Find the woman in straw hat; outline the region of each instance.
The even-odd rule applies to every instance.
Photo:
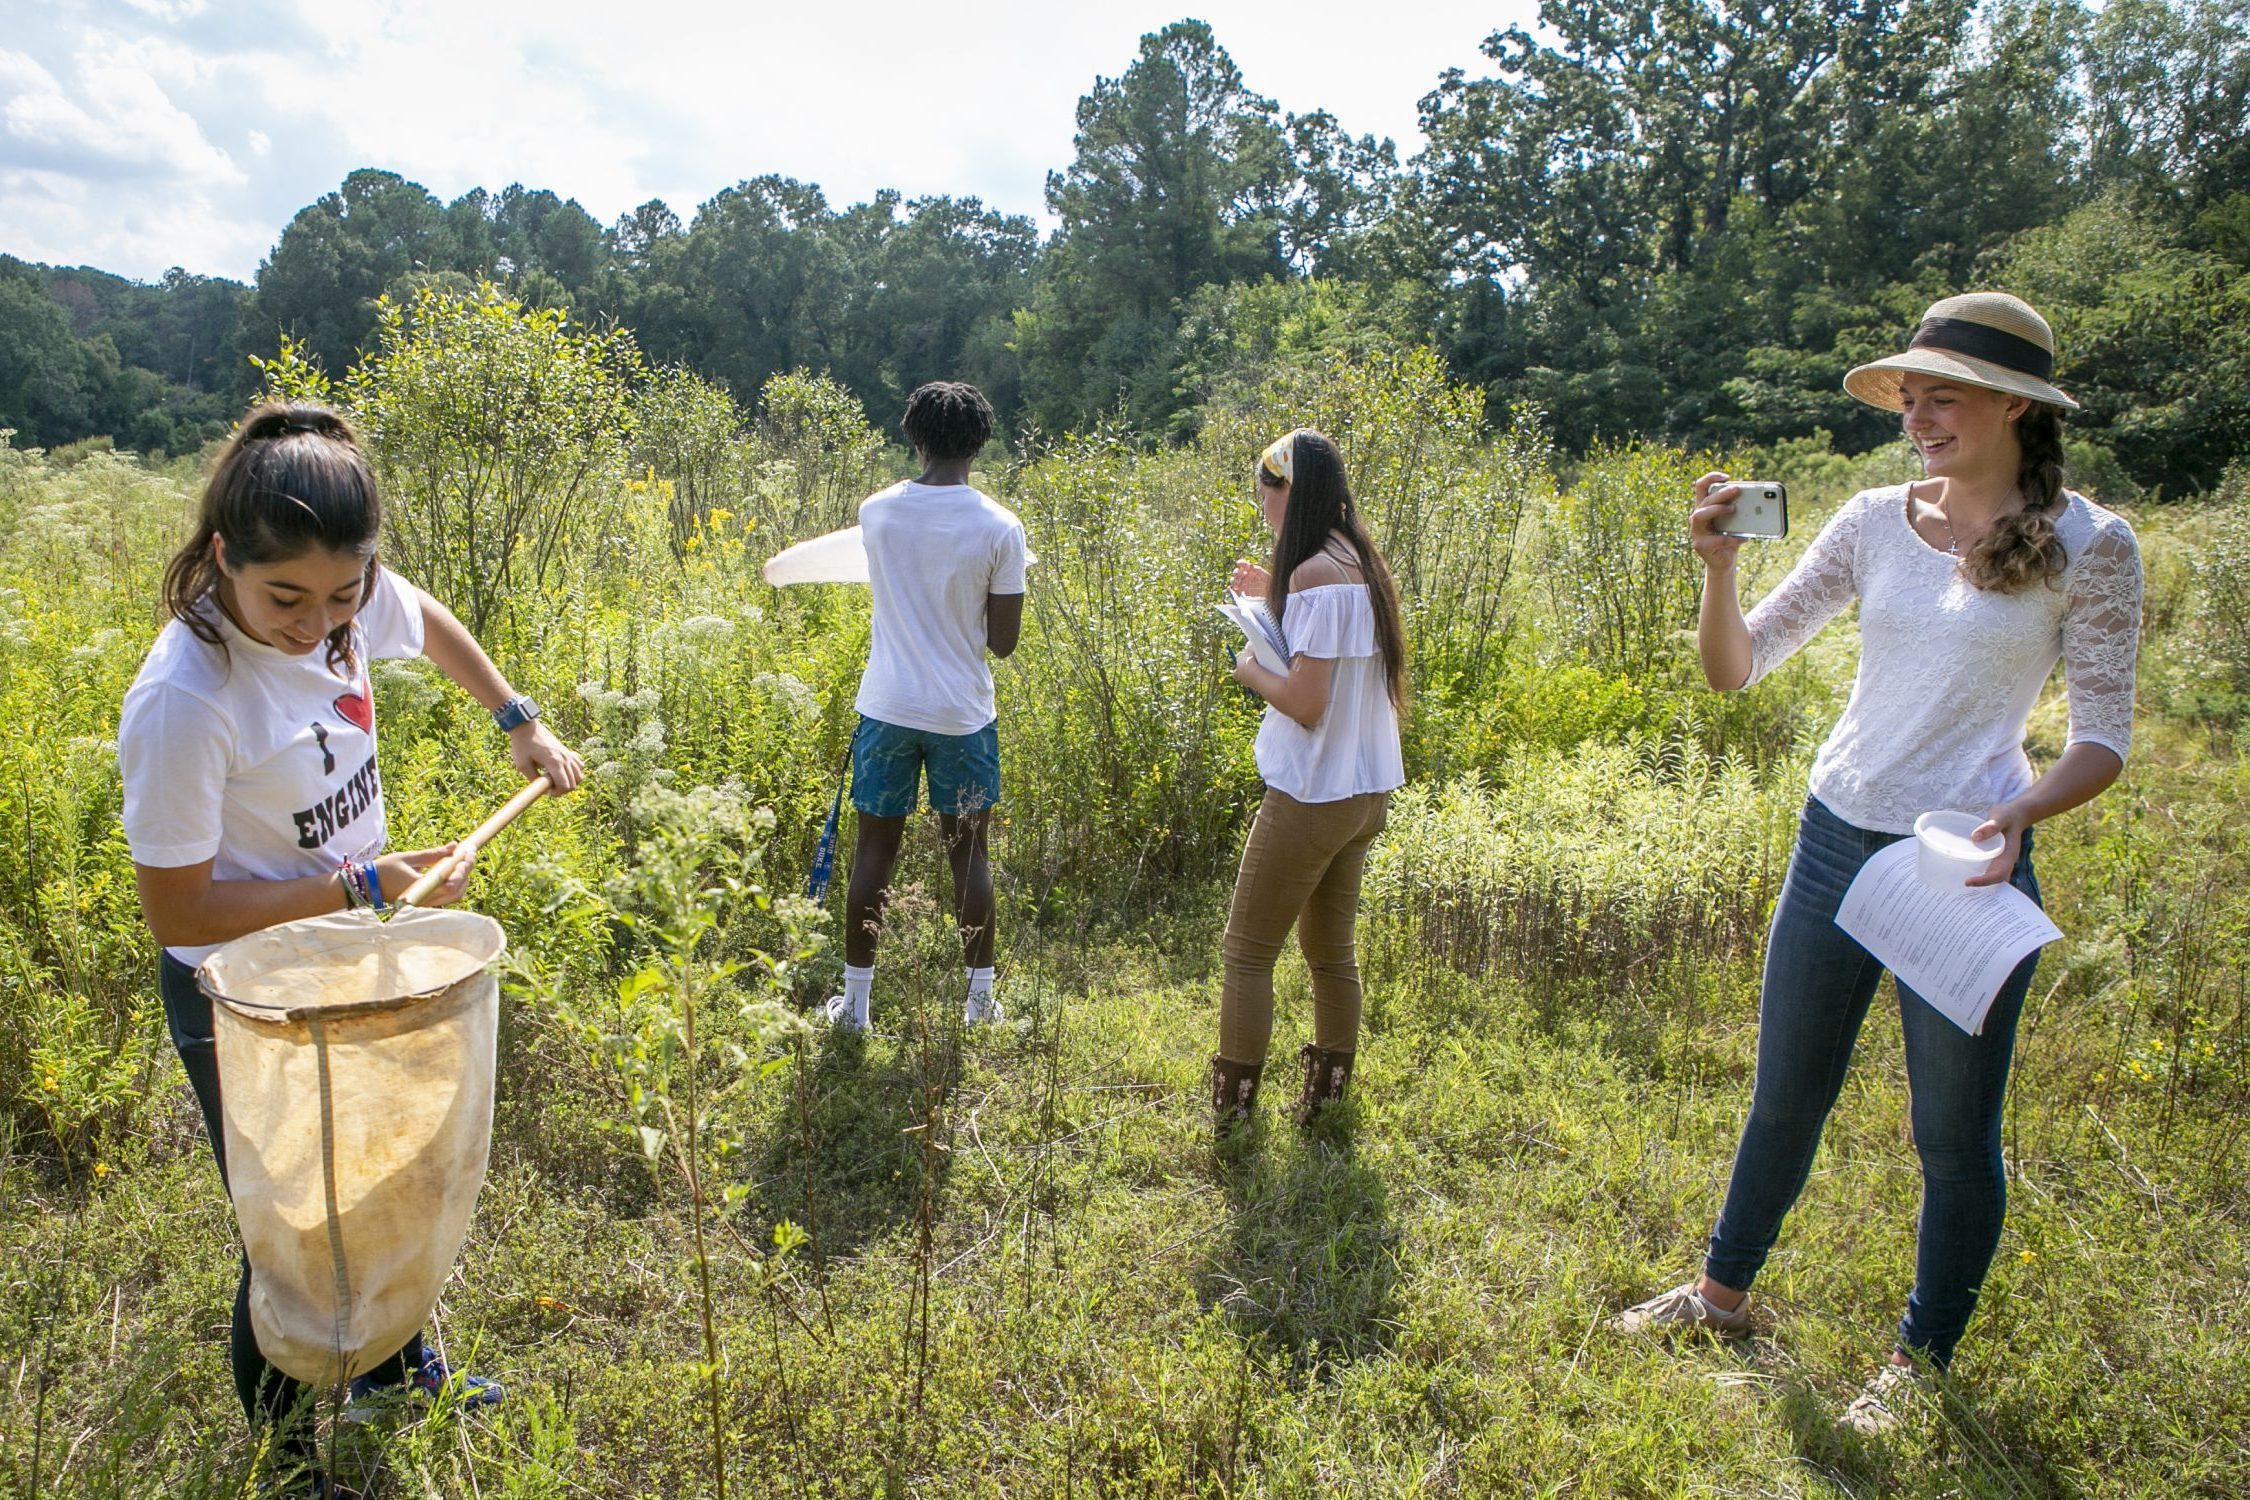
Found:
[[[2123,519],[2062,487],[2062,410],[2077,404],[2053,384],[2053,338],[2040,314],[2012,295],[1977,292],[1932,304],[1903,353],[1851,370],[1844,385],[1859,400],[1899,413],[1927,477],[1859,493],[1840,508],[1783,583],[1744,618],[1734,582],[1739,541],[1718,532],[1740,490],[1718,471],[1696,481],[1688,531],[1706,570],[1697,642],[1707,681],[1728,692],[1766,675],[1854,601],[1860,602],[1861,658],[1849,703],[1818,755],[1765,957],[1754,1097],[1701,1276],[1622,1313],[1619,1326],[1641,1332],[1692,1326],[1727,1335],[1749,1331],[1747,1294],[1803,1184],[1883,968],[1834,922],[1840,900],[1867,858],[1911,832],[1919,813],[1951,808],[1983,815],[1975,839],[2004,846],[1970,885],[2011,884],[2036,901],[2032,825],[2092,799],[2120,775],[2129,748],[2141,590],[2138,546]],[[1999,1128],[2016,1027],[2037,954],[2009,975],[1977,1036],[1969,1034],[1903,985],[1899,992],[1915,1142],[1924,1174],[1915,1281],[1892,1355],[1843,1418],[1866,1432],[1890,1428],[1920,1371],[1948,1365],[1997,1247],[2006,1201]],[[2070,725],[2065,753],[2041,775],[2023,751],[2027,717],[2058,658],[2065,664]]]

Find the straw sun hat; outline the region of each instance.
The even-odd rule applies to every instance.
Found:
[[[2051,383],[2054,364],[2054,339],[2048,323],[2023,300],[2005,293],[1979,292],[1945,298],[1930,305],[1904,353],[1853,368],[1843,379],[1848,393],[1871,406],[1894,411],[1901,409],[1901,379],[1905,373],[1919,373],[2076,409],[2079,404]]]

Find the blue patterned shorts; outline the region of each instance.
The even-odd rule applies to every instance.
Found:
[[[930,807],[943,815],[959,815],[989,809],[999,801],[1001,782],[996,720],[969,734],[948,735],[891,724],[862,715],[852,741],[852,805],[869,816],[902,817],[914,812],[926,765]]]

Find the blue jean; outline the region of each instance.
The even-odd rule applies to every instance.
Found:
[[[1767,941],[1753,1100],[1705,1265],[1706,1275],[1725,1287],[1749,1289],[1807,1178],[1826,1118],[1840,1092],[1862,1022],[1884,971],[1878,961],[1833,921],[1843,896],[1866,859],[1902,836],[1857,829],[1809,798]],[[1978,1036],[1970,1036],[1904,985],[1898,986],[1914,1139],[1924,1175],[1915,1282],[1898,1334],[1899,1347],[1944,1367],[1965,1329],[1998,1245],[2007,1200],[2000,1134],[2017,1021],[2039,956],[2034,952],[2008,976]],[[2037,902],[2028,829],[2010,883]]]

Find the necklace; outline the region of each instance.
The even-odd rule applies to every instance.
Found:
[[[1942,500],[1933,499],[1927,503],[1939,516],[1946,528],[1948,537],[1946,552],[1957,559],[1961,556],[1960,542],[1950,519],[1949,508]],[[1996,514],[1992,521],[1988,521],[1986,529],[1997,523],[1999,516]],[[2004,501],[2003,512],[2008,508]],[[2015,495],[2011,492],[2010,499],[2014,499]]]

